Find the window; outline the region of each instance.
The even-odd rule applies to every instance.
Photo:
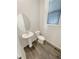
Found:
[[[49,4],[48,15],[48,19],[47,23],[50,24],[59,24],[59,20],[61,13],[61,0],[49,0]]]

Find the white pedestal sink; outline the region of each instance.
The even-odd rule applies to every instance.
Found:
[[[29,47],[32,47],[32,41],[31,37],[35,34],[32,32],[28,32],[23,34],[22,33],[22,38],[27,39],[29,44]]]

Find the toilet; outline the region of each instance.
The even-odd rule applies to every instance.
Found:
[[[39,43],[42,44],[44,44],[45,38],[45,37],[41,35],[40,31],[36,31],[35,33]]]

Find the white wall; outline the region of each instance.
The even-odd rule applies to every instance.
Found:
[[[29,30],[34,31],[39,30],[39,5],[40,7],[39,2],[41,0],[17,0],[17,14],[24,13],[29,19],[31,23],[31,29]]]
[[[33,31],[39,30],[39,25],[40,27],[39,23],[40,25],[39,21],[40,23],[40,16],[39,18],[40,12],[39,13],[40,9],[40,3],[39,5],[40,0],[32,0],[32,13],[31,24],[32,24],[31,29]]]
[[[40,30],[41,32],[45,37],[48,42],[61,49],[61,35],[60,37],[61,33],[61,29],[60,25],[47,25],[47,21],[48,7],[48,0],[40,0]]]
[[[18,59],[20,56],[22,59],[26,59],[25,53],[23,49],[19,40],[19,38],[17,38],[17,55]]]
[[[54,45],[55,46],[61,49],[61,26],[59,25],[48,25],[48,28],[46,37],[47,41]]]
[[[47,1],[45,0],[40,0],[40,30],[42,34],[45,34],[47,30],[47,19],[46,21],[47,17],[47,13],[48,15],[47,10],[48,12],[47,7]]]

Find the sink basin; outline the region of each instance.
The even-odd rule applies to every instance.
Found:
[[[22,33],[22,38],[27,39],[29,44],[29,47],[32,47],[32,41],[31,37],[35,34],[32,32],[28,32],[23,34]]]
[[[29,32],[22,34],[22,38],[28,39],[29,38],[33,36],[35,34],[32,32]]]

